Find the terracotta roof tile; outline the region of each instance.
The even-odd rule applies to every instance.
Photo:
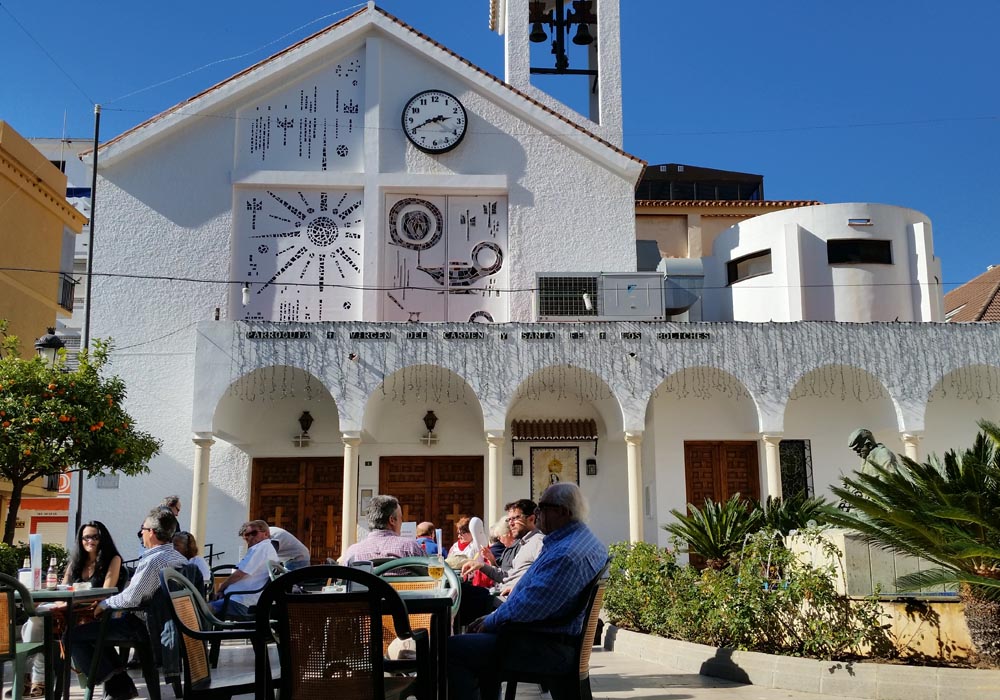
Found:
[[[985,272],[966,283],[947,293],[944,298],[944,308],[947,322],[1000,322],[1000,265],[993,265]]]
[[[815,200],[640,200],[636,199],[635,206],[673,208],[683,208],[695,206],[704,206],[743,208],[794,207],[819,205],[823,203]]]
[[[514,420],[511,424],[511,441],[565,441],[596,440],[598,437],[596,421],[592,419],[578,419],[574,420]]]

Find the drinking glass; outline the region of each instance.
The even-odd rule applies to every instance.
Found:
[[[444,569],[445,563],[442,558],[439,556],[429,563],[427,569],[428,575],[436,581],[436,588],[441,589],[443,586]]]

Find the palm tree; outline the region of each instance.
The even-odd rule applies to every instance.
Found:
[[[948,450],[943,459],[933,456],[921,464],[900,454],[898,465],[892,466],[865,465],[867,470],[842,479],[843,486],[831,489],[851,510],[845,512],[832,509],[828,516],[830,523],[856,530],[871,544],[881,548],[919,557],[938,566],[931,569],[902,576],[895,582],[902,591],[958,584],[972,640],[980,654],[993,660],[1000,660],[1000,426],[987,421],[979,421],[980,429],[973,446],[960,454]]]
[[[705,559],[705,566],[719,571],[727,566],[732,555],[745,545],[747,535],[758,530],[763,513],[741,498],[737,492],[725,502],[715,502],[711,499],[706,499],[702,509],[688,503],[688,515],[675,509],[670,512],[678,521],[660,526],[687,544],[689,553],[695,553]]]

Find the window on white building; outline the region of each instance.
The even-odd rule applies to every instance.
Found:
[[[779,442],[779,457],[783,497],[787,499],[798,494],[809,496],[814,496],[813,469],[811,451],[811,445],[809,440],[784,439]]]
[[[771,250],[767,249],[743,256],[727,263],[728,285],[753,277],[772,273],[772,265]]]
[[[892,264],[892,258],[891,241],[887,240],[857,239],[832,239],[827,242],[828,264]]]

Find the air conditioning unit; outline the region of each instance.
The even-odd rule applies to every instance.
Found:
[[[661,273],[622,272],[618,273],[537,273],[536,317],[539,322],[566,321],[593,321],[634,320],[651,321],[664,320],[663,277]]]

